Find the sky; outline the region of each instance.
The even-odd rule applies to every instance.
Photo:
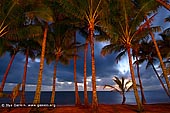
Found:
[[[104,57],[100,55],[101,48],[108,44],[107,42],[95,42],[95,56],[96,72],[97,90],[100,91],[106,91],[109,89],[103,89],[103,86],[107,84],[111,85],[115,85],[112,79],[114,76],[121,77],[123,76],[127,79],[131,79],[131,76],[129,70],[129,66],[127,56],[126,54],[118,63],[115,60],[116,55],[115,54],[111,54]],[[73,66],[73,60],[71,60],[69,64],[69,65],[66,66],[59,63],[57,69],[56,91],[73,91],[74,89]],[[19,53],[18,53],[15,58],[7,78],[4,90],[7,91],[11,91],[14,86],[18,83],[22,83],[23,72],[24,70],[25,56]],[[162,89],[158,80],[151,67],[149,67],[146,71],[146,63],[140,65],[140,69],[141,77],[143,85],[145,91],[150,90],[157,90]],[[27,75],[26,87],[26,91],[35,91],[38,76],[40,59],[35,59],[35,62],[30,59],[29,59]],[[50,91],[52,90],[52,86],[53,70],[54,63],[49,64],[48,66],[45,62],[44,65],[43,77],[42,86],[42,91]],[[163,8],[161,8],[155,18],[153,25],[154,26],[161,25],[163,30],[164,30],[170,26],[170,24],[164,22],[164,18],[170,15],[169,11]],[[79,53],[81,57],[77,60],[77,77],[79,89],[81,92],[83,89],[83,52]],[[6,53],[5,55],[0,58],[0,84],[1,82],[3,77],[10,59],[9,53]],[[91,88],[91,62],[90,51],[88,51],[87,62],[87,81],[88,89],[90,92]],[[77,39],[79,39],[83,37],[81,35],[77,33]],[[158,38],[160,37],[156,34],[154,35]],[[157,70],[161,73],[159,67]],[[136,76],[136,81],[138,81],[137,77]],[[159,65],[155,65],[156,67]],[[135,75],[137,75],[136,73],[135,71]],[[135,66],[134,69],[136,70]]]

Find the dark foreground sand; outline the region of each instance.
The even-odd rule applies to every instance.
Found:
[[[82,106],[78,107],[72,106],[58,106],[54,108],[41,107],[39,110],[41,113],[92,113],[92,111],[91,107],[86,108]],[[108,105],[100,104],[99,107],[99,113],[137,113],[137,106],[135,105],[117,105],[119,104],[113,105]],[[165,103],[167,104],[150,104],[144,105],[144,112],[142,113],[170,113],[170,103]],[[3,108],[1,107],[0,109],[0,113],[29,113],[31,109],[30,107],[28,108]]]

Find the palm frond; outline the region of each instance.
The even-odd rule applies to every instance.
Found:
[[[114,50],[114,44],[109,44],[111,45],[107,45],[103,47],[101,51],[101,55],[104,56],[108,54],[111,54]]]
[[[119,79],[119,78],[115,76],[114,78],[116,78],[112,80],[119,86],[120,90],[121,89],[123,84],[122,83]]]
[[[125,91],[128,92],[132,89],[133,89],[133,85],[132,85]]]
[[[116,61],[118,64],[118,61],[120,61],[122,56],[126,54],[126,50],[123,51],[119,53],[118,54],[116,57]]]

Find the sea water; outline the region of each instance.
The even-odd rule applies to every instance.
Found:
[[[97,91],[98,99],[99,104],[121,104],[122,100],[122,94],[121,96],[118,92],[102,91]],[[160,90],[158,91],[146,91],[144,92],[147,103],[170,103],[170,99],[166,94],[164,91]],[[55,102],[56,105],[74,105],[75,103],[75,92],[73,91],[56,91]],[[46,92],[41,92],[41,102],[42,104],[46,104],[50,103],[51,92],[45,91]],[[136,104],[136,101],[134,96],[134,92],[132,90],[131,92],[127,92],[125,96],[126,96],[126,104]],[[25,94],[26,103],[28,104],[33,103],[34,96],[35,92],[31,91],[27,91]],[[9,103],[11,103],[11,100],[8,98],[0,98],[0,104]],[[84,92],[82,91],[80,91],[79,94],[81,101],[82,104],[84,100]],[[88,99],[91,104],[92,98],[92,93],[90,90],[88,93]],[[19,103],[20,101],[20,97],[16,98],[15,103]],[[10,92],[4,92],[7,93],[12,93]],[[139,93],[140,95],[140,92]]]

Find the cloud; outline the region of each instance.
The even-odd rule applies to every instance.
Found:
[[[114,84],[112,80],[113,76],[123,76],[129,78],[131,78],[129,69],[129,65],[127,57],[128,56],[124,56],[117,64],[115,60],[116,54],[111,54],[104,57],[103,58],[100,54],[101,48],[105,45],[109,43],[107,42],[103,43],[99,42],[95,42],[95,59],[97,84],[97,88],[98,90],[102,90],[104,89],[102,87],[106,84]],[[62,65],[60,62],[57,67],[57,79],[56,84],[57,88],[55,89],[58,91],[65,90],[74,90],[74,75],[73,68],[74,70],[73,60],[71,60],[69,65]],[[5,90],[11,90],[13,86],[17,83],[21,83],[22,81],[23,74],[25,61],[25,56],[20,53],[19,52],[16,56],[9,73],[7,79],[5,86]],[[140,65],[140,71],[142,82],[143,82],[144,90],[156,89],[161,88],[160,84],[151,67],[150,67],[146,70],[145,65],[146,67],[146,63]],[[41,60],[37,58],[33,61],[29,59],[27,77],[26,86],[26,90],[35,90],[38,77],[40,61]],[[53,61],[52,63],[48,65],[44,62],[43,78],[42,85],[42,90],[51,90],[53,75],[53,71],[54,65]],[[79,84],[79,90],[83,90],[83,79],[84,73],[83,75],[84,56],[84,52],[83,50],[79,52],[80,57],[77,61],[77,80]],[[164,29],[168,27],[169,27],[170,23],[164,23],[164,22],[163,18],[169,16],[169,11],[168,11],[163,8],[161,8],[156,16],[156,20],[155,18],[153,25],[155,26],[157,25],[161,25]],[[0,58],[0,81],[3,81],[2,80],[10,59],[9,53],[7,53],[7,54]],[[88,89],[91,90],[91,58],[90,49],[88,50],[87,61],[87,77]],[[82,37],[79,33],[77,38],[81,41],[83,41]],[[138,82],[136,69],[134,65],[135,75]]]

